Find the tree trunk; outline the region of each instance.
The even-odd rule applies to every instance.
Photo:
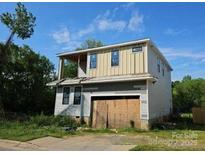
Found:
[[[15,32],[12,32],[7,40],[5,44],[5,50],[7,48],[12,41],[12,40],[14,36]]]

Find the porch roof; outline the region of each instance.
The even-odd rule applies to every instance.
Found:
[[[142,80],[146,80],[157,81],[157,77],[155,77],[148,73],[144,74],[139,74],[131,75],[115,76],[98,77],[88,77],[76,78],[72,79],[68,78],[52,81],[54,82],[47,83],[47,86],[52,86],[67,85],[84,84],[97,83],[101,83],[114,82],[131,81]]]

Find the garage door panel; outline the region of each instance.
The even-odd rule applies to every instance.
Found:
[[[113,100],[106,100],[106,101],[108,108],[108,128],[114,128],[115,124],[115,111],[114,113],[115,109],[115,102],[114,104]]]
[[[128,115],[129,123],[135,127],[139,127],[140,119],[140,101],[136,99],[129,99],[128,102],[129,106],[128,104],[128,112],[129,110]]]
[[[139,99],[135,98],[131,99],[123,99],[125,98],[121,99],[99,100],[93,102],[93,122],[92,126],[95,128],[107,128],[105,127],[112,128],[118,128],[135,127],[139,127],[140,125],[140,103]]]
[[[94,113],[93,115],[94,119],[93,117],[94,122],[92,123],[94,123],[93,127],[98,128],[106,128],[107,126],[107,105],[105,100],[97,100],[99,101],[95,101],[94,104]]]

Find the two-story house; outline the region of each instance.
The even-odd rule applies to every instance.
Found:
[[[172,68],[160,51],[150,39],[144,39],[89,49],[70,52],[66,52],[58,54],[59,60],[59,69],[58,80],[47,84],[49,86],[56,86],[55,115],[68,115],[77,119],[83,120],[91,126],[95,128],[109,128],[132,127],[147,129],[153,121],[163,117],[169,115],[172,110],[171,77]],[[64,64],[66,59],[78,63],[78,77],[71,79],[63,76]]]

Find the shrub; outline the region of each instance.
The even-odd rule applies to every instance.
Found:
[[[79,124],[74,120],[70,117],[68,116],[46,116],[42,114],[38,115],[37,115],[30,118],[29,122],[33,124],[37,124],[36,125],[41,127],[45,126],[49,126],[53,125],[63,127],[68,126],[72,127],[73,126],[78,126]]]
[[[39,115],[33,116],[32,116],[29,121],[30,123],[35,124],[38,126],[47,126],[55,124],[54,123],[54,117],[52,116],[46,116],[42,114]]]
[[[61,127],[68,126],[75,126],[79,125],[75,120],[68,116],[56,116],[54,119],[56,125],[59,126],[63,126]]]

